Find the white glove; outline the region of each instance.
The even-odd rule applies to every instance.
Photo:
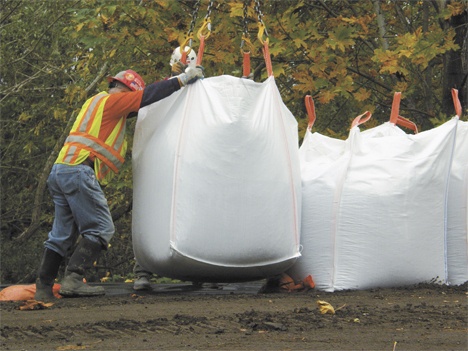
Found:
[[[183,73],[177,76],[178,79],[181,86],[185,86],[193,83],[200,78],[204,78],[204,68],[201,66],[197,66],[194,68],[195,67],[190,67],[186,68],[185,73]]]

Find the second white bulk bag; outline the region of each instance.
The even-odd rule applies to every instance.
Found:
[[[453,285],[459,285],[468,281],[468,122],[458,121],[457,132],[452,164],[450,175],[449,186],[447,214],[447,248],[448,282]]]
[[[288,272],[295,280],[300,280],[311,274],[319,290],[330,291],[348,289],[364,289],[380,287],[393,287],[431,281],[446,282],[447,276],[445,223],[447,200],[447,187],[458,119],[454,119],[437,128],[415,135],[408,135],[393,124],[387,123],[361,133],[357,127],[352,128],[347,141],[335,140],[308,132],[300,149],[301,173],[303,188],[303,202],[301,242],[303,246],[302,255]]]
[[[146,269],[162,276],[194,281],[238,281],[259,279],[280,273],[292,265],[299,255],[299,243],[301,192],[298,154],[297,122],[282,101],[273,77],[261,83],[229,76],[220,76],[201,80],[164,99],[141,110],[137,121],[133,153],[134,183],[133,228],[133,244],[137,260]]]

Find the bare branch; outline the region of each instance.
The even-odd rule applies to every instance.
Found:
[[[46,34],[50,28],[54,26],[67,12],[67,10],[66,10],[62,13],[63,14],[59,16],[47,27],[36,41],[35,45],[34,45],[28,50],[26,52],[22,57],[20,57],[16,60],[8,64],[14,64],[19,61],[23,59],[36,49],[36,47],[40,44],[42,39]],[[77,5],[80,1],[76,1],[72,6],[73,7]]]
[[[11,9],[11,11],[3,17],[0,21],[0,25],[4,25],[3,24],[16,10],[16,9],[22,5],[22,1],[18,1],[15,7]]]

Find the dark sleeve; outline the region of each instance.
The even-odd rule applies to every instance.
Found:
[[[142,100],[140,106],[140,108],[144,107],[153,103],[169,96],[181,88],[178,79],[174,78],[175,79],[170,79],[156,82],[149,85],[144,89]]]

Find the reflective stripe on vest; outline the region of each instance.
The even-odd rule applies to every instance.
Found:
[[[105,93],[100,93],[85,102],[60,153],[56,163],[63,163],[72,165],[81,163],[92,153],[97,157],[99,166],[95,168],[97,178],[101,181],[108,176],[110,170],[117,174],[125,160],[124,157],[126,152],[125,123],[126,119],[125,116],[120,118],[105,142],[98,138],[102,120],[105,103],[110,94]]]
[[[66,141],[66,143],[73,147],[76,145],[89,151],[93,151],[105,163],[116,173],[118,173],[118,171],[123,164],[125,160],[119,153],[120,150],[114,150],[109,146],[102,141],[97,138],[93,137],[88,134],[77,132],[71,132],[69,136]]]

